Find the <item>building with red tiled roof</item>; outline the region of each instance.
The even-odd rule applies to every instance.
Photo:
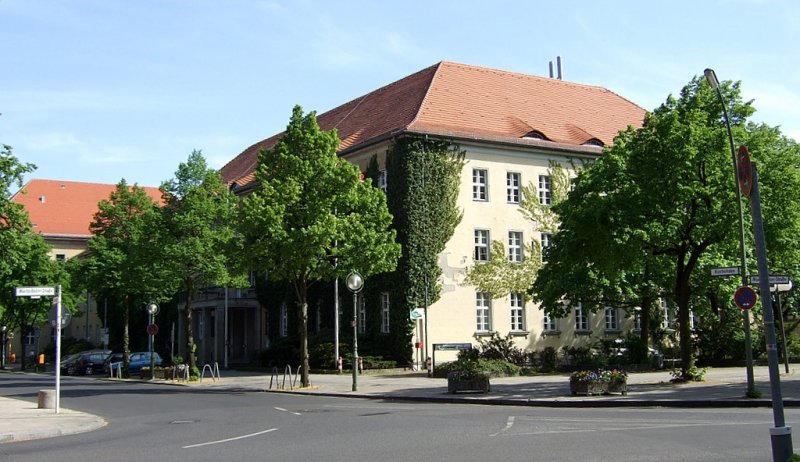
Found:
[[[624,327],[633,326],[633,320],[616,312],[587,317],[578,312],[570,319],[550,320],[535,306],[526,306],[523,293],[493,299],[463,281],[468,268],[487,258],[493,241],[501,241],[512,260],[512,246],[518,257],[523,246],[535,241],[546,246],[550,233],[520,213],[522,187],[532,185],[542,201],[549,201],[552,166],[562,167],[569,177],[576,175],[575,166],[596,159],[622,129],[642,126],[646,110],[606,88],[444,61],[410,75],[316,116],[321,130],[335,129],[341,142],[337,154],[365,170],[370,165],[379,165],[381,184],[386,178],[386,155],[398,139],[409,138],[444,141],[464,151],[466,163],[462,171],[457,205],[464,216],[439,258],[441,297],[425,309],[427,331],[413,336],[424,342],[424,354],[431,355],[430,344],[470,342],[482,336],[512,334],[518,347],[539,350],[547,346],[578,345],[586,343],[590,331],[616,338]],[[283,134],[277,134],[250,146],[221,169],[224,180],[242,194],[253,185],[259,150],[272,148]],[[386,326],[368,320],[382,318],[388,309],[404,313],[418,306],[405,306],[405,299],[389,300],[390,287],[379,299],[365,301],[364,316],[370,326],[380,325],[382,329],[366,333],[377,338],[393,329],[409,329],[406,315],[393,316],[398,325]],[[283,336],[285,313],[268,315],[273,321],[269,336]],[[308,303],[326,313],[334,313],[330,297]],[[331,316],[315,323],[326,325]],[[266,348],[267,341],[259,343],[257,348]],[[270,324],[253,319],[256,325]]]
[[[30,218],[34,232],[39,233],[51,247],[51,256],[56,259],[63,260],[71,258],[85,251],[91,237],[90,226],[98,209],[98,202],[109,199],[117,185],[58,180],[34,179],[24,185],[17,193],[12,196],[11,201],[23,205]],[[88,340],[99,345],[102,339],[101,331],[102,323],[97,315],[95,304],[91,297],[87,297],[70,324],[65,330],[65,335]],[[161,202],[161,191],[154,187],[142,187],[155,202]],[[47,338],[49,326],[41,334]],[[29,338],[27,342],[36,342],[35,338]]]
[[[91,236],[90,225],[98,208],[98,203],[109,198],[117,185],[56,180],[32,179],[10,199],[24,206],[30,218],[34,231],[42,235],[53,248],[54,256],[58,254],[70,258],[86,249],[86,243]],[[143,187],[147,194],[157,202],[161,202],[161,191],[154,187]]]
[[[339,154],[346,156],[401,135],[425,135],[443,137],[454,140],[482,140],[522,147],[536,147],[549,150],[599,154],[603,145],[611,145],[618,131],[630,125],[640,126],[646,110],[605,88],[559,80],[443,61],[317,116],[318,125],[324,130],[336,129],[341,141]],[[221,169],[226,182],[244,186],[252,180],[259,150],[271,148],[281,137],[277,134],[249,147]]]

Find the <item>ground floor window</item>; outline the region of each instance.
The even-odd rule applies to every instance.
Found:
[[[479,332],[487,332],[491,331],[491,299],[489,294],[484,292],[476,292],[476,330]]]

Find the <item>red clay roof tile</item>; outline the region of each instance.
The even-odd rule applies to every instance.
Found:
[[[618,132],[630,125],[641,126],[646,110],[605,88],[552,79],[449,62],[441,62],[317,116],[319,126],[324,130],[336,128],[341,141],[340,152],[364,146],[381,139],[405,132],[472,138],[546,146],[556,144],[582,151],[584,143],[595,139],[609,146]],[[243,186],[252,181],[259,150],[271,148],[280,138],[280,133],[248,148],[221,169],[226,182]],[[540,132],[548,141],[520,139],[531,131]]]
[[[34,179],[29,182],[18,192],[13,196],[11,200],[24,206],[34,227],[33,230],[43,235],[77,236],[86,237],[91,236],[89,228],[95,214],[98,210],[98,204],[101,200],[109,198],[116,185],[53,180]],[[158,188],[152,187],[143,187],[148,195],[157,202],[161,203],[161,194]]]

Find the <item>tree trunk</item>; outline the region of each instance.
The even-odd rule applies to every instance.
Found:
[[[29,327],[23,324],[20,329],[21,335],[20,343],[21,347],[20,364],[21,369],[20,370],[24,372],[27,364],[26,358],[27,354],[27,335],[29,331]]]
[[[649,347],[650,343],[650,326],[651,308],[655,300],[648,296],[643,298],[641,302],[640,325],[641,323],[640,337],[644,345]]]
[[[130,362],[129,319],[130,321],[130,296],[126,295],[123,300],[123,369],[127,375]]]
[[[195,345],[193,333],[192,301],[193,291],[193,281],[187,278],[184,282],[186,300],[184,308],[184,323],[186,339],[186,352],[187,358],[185,358],[190,372],[195,370],[197,363],[195,353]]]
[[[307,286],[302,283],[295,284],[298,298],[298,318],[299,324],[298,328],[301,342],[300,348],[302,365],[301,366],[301,383],[304,388],[310,386],[309,375],[309,363],[308,340],[308,314],[307,291]]]

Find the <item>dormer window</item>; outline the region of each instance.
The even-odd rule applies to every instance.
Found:
[[[523,135],[523,138],[531,139],[546,140],[548,140],[547,139],[543,133],[537,130],[533,130]]]
[[[584,146],[590,146],[605,147],[604,143],[600,140],[596,138],[591,138],[583,143]]]

